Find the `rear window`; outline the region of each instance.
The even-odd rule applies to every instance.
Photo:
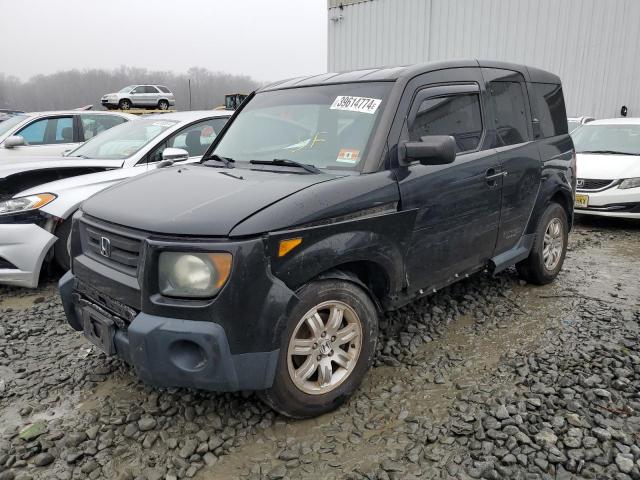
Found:
[[[536,111],[536,116],[540,123],[540,136],[545,138],[568,133],[567,118],[562,89],[561,85],[557,84],[533,83],[533,95]]]
[[[161,92],[166,93],[171,93],[171,92],[167,87],[163,86],[157,86],[157,87]]]

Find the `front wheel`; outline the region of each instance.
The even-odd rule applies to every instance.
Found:
[[[536,228],[534,244],[528,258],[515,265],[520,276],[529,283],[541,285],[552,282],[557,276],[562,267],[566,253],[568,238],[568,221],[565,209],[557,203],[550,203],[538,222]]]
[[[132,105],[130,100],[126,99],[123,99],[119,101],[118,106],[120,110],[130,110]]]
[[[378,313],[374,304],[364,290],[348,281],[336,280],[323,280],[308,284],[297,293],[301,301],[292,311],[283,336],[274,383],[270,389],[260,392],[261,399],[277,411],[292,418],[305,418],[317,416],[337,408],[356,390],[372,363],[376,348],[378,324]]]

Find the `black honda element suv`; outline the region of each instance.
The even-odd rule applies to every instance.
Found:
[[[109,355],[116,355],[132,365],[140,379],[154,386],[180,386],[219,391],[256,390],[267,403],[283,414],[298,418],[318,415],[337,407],[356,389],[373,361],[380,315],[483,269],[498,272],[514,264],[525,280],[538,285],[552,281],[562,267],[571,226],[575,179],[575,155],[567,124],[560,78],[550,73],[520,65],[479,61],[460,61],[326,74],[283,81],[261,89],[247,98],[198,164],[163,168],[109,188],[87,200],[75,217],[70,241],[71,269],[59,282],[68,322]]]

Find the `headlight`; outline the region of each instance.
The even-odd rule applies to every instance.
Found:
[[[228,253],[209,253],[161,252],[159,259],[159,284],[160,292],[164,295],[172,297],[206,298],[214,296],[225,284],[230,274],[232,255]]]
[[[640,177],[634,177],[636,178],[631,178],[623,180],[620,184],[618,188],[622,189],[626,189],[640,187]]]
[[[44,193],[28,196],[14,198],[0,202],[0,215],[5,214],[11,214],[38,209],[53,201],[57,196],[49,193]]]

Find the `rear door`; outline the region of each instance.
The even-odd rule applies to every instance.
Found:
[[[417,209],[417,215],[406,263],[408,281],[412,288],[437,288],[454,280],[461,275],[482,268],[493,254],[499,226],[502,180],[501,168],[497,151],[486,143],[488,118],[485,106],[486,94],[479,68],[461,68],[442,71],[430,82],[429,74],[416,86],[400,139],[415,141],[426,135],[452,135],[456,141],[457,159],[450,165],[428,166],[415,163],[407,167],[397,167],[396,174],[399,182],[402,210]]]
[[[482,73],[486,82],[489,101],[488,109],[491,113],[490,128],[494,133],[489,137],[493,147],[497,149],[503,175],[502,208],[499,232],[496,247],[497,255],[515,246],[525,230],[539,191],[541,178],[541,163],[538,149],[533,140],[532,118],[525,79],[519,72],[495,68],[482,68]]]

